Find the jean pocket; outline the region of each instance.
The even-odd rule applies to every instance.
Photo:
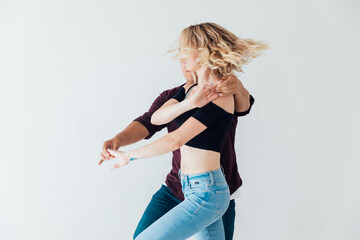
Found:
[[[206,182],[204,181],[193,180],[188,182],[190,183],[188,184],[190,191],[203,192],[208,192],[209,190],[208,191],[208,186]]]
[[[192,214],[196,215],[195,214],[203,207],[203,205],[209,201],[210,193],[211,192],[205,191],[206,192],[200,191],[201,192],[193,190],[195,191],[188,192],[187,197],[192,204],[193,208]]]
[[[230,193],[228,185],[227,188],[222,190],[217,190],[215,191],[216,199],[216,212],[221,216],[225,213],[229,205],[230,201]]]
[[[207,192],[209,191],[206,185],[205,186],[201,186],[195,185],[190,184],[189,187],[189,191],[191,192],[195,192],[202,193]]]

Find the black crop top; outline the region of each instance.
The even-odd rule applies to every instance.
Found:
[[[212,150],[220,153],[228,130],[234,118],[234,114],[228,112],[219,106],[212,102],[210,102],[204,106],[200,108],[195,108],[183,113],[174,119],[175,123],[180,127],[188,118],[193,117],[202,123],[207,127],[204,131],[199,134],[186,143],[185,145],[197,148],[208,150]],[[176,94],[172,97],[180,102],[185,99],[186,95],[193,86],[198,85],[194,83],[189,89],[186,94],[184,87],[181,87]]]

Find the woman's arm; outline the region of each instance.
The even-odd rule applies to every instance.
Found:
[[[119,159],[119,163],[115,164],[112,169],[118,168],[126,165],[132,160],[140,158],[148,158],[161,155],[178,149],[182,146],[188,141],[203,131],[207,128],[206,126],[196,119],[191,117],[186,121],[176,130],[167,134],[159,139],[138,149],[126,152],[115,150],[108,149],[111,155]]]
[[[126,153],[127,157],[132,158],[148,158],[161,155],[178,149],[194,137],[204,131],[207,127],[195,118],[190,117],[187,121],[176,130],[171,132],[157,140],[153,142],[138,149],[130,151]]]
[[[112,157],[107,150],[109,148],[113,150],[117,150],[118,148],[132,144],[141,140],[148,136],[149,132],[145,126],[144,126],[140,123],[136,121],[132,121],[126,128],[111,139],[108,140],[104,142],[102,147],[102,151],[100,155],[100,160],[98,164],[99,166],[103,161],[108,160]]]
[[[151,117],[151,123],[155,125],[162,125],[170,122],[183,113],[190,110],[194,108],[196,106],[193,106],[189,100],[190,99],[186,99],[180,102],[173,98],[168,100],[165,104],[156,111],[155,111]]]
[[[178,149],[182,146],[187,142],[199,134],[203,131],[219,117],[226,113],[211,105],[209,105],[204,108],[199,109],[176,130],[167,134],[159,139],[153,142],[138,149],[127,152],[108,150],[112,155],[120,159],[119,163],[114,165],[114,168],[118,168],[125,165],[129,163],[130,160],[141,158],[148,158],[161,155]],[[232,95],[227,96],[212,102],[224,109],[230,110],[230,108],[234,109],[234,100]]]
[[[153,114],[151,118],[151,123],[155,125],[161,125],[170,122],[183,113],[197,107],[202,107],[211,101],[217,98],[218,96],[215,91],[216,86],[209,84],[201,84],[196,87],[191,97],[185,99],[179,102],[179,101],[173,98],[170,99],[162,106],[156,111]]]

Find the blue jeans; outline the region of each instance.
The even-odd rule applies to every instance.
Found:
[[[230,192],[223,173],[220,168],[216,170],[198,174],[193,174],[187,175],[180,172],[182,188],[185,197],[185,201],[179,203],[154,222],[139,234],[138,228],[134,236],[137,234],[136,240],[149,239],[185,239],[194,235],[199,239],[225,239],[224,225],[222,219],[223,214],[227,211],[229,204]],[[163,205],[167,204],[172,200],[164,199]],[[154,217],[158,217],[163,213],[159,213]],[[140,225],[144,217],[144,215],[139,224]]]

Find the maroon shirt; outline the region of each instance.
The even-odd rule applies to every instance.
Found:
[[[235,131],[237,124],[237,116],[243,116],[249,113],[255,99],[250,94],[250,106],[248,110],[244,112],[235,112],[233,121],[226,136],[220,156],[220,163],[224,170],[225,175],[231,194],[237,190],[242,184],[242,180],[239,174],[236,159],[235,149],[234,145],[235,141]],[[172,98],[179,89],[181,87],[186,84],[183,84],[179,86],[162,92],[155,100],[148,111],[134,120],[139,122],[147,128],[149,135],[144,138],[149,139],[157,132],[166,127],[170,133],[178,128],[174,121],[172,121],[167,124],[161,125],[153,125],[151,122],[151,118],[152,114],[171,98]],[[179,200],[183,201],[184,197],[180,180],[178,176],[180,165],[181,156],[180,155],[180,149],[173,151],[172,168],[168,174],[165,181],[167,185],[173,193]]]

